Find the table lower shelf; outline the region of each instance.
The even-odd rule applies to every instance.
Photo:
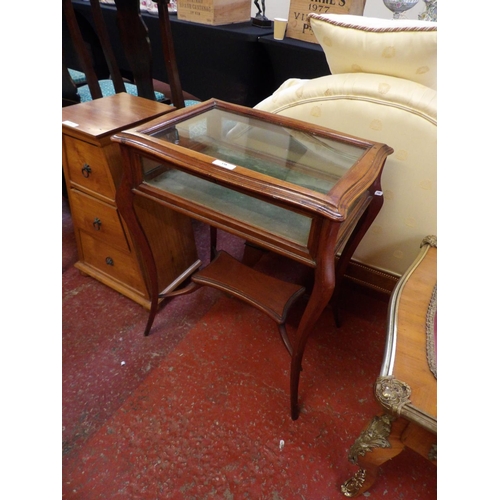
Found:
[[[224,251],[220,251],[214,260],[206,267],[192,276],[192,281],[201,285],[213,287],[227,292],[252,305],[267,314],[280,325],[284,325],[289,308],[305,291],[304,287],[274,278],[253,269],[243,264]]]

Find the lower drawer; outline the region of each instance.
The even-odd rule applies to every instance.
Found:
[[[105,283],[123,293],[120,287],[127,287],[132,289],[142,295],[147,296],[147,290],[137,262],[134,258],[133,254],[121,252],[114,247],[106,244],[83,231],[80,231],[80,237],[83,256],[83,263],[100,273],[114,281],[116,286],[110,283]],[[102,281],[103,276],[93,276]]]

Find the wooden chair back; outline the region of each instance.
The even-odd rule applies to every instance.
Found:
[[[115,0],[116,16],[120,37],[121,47],[127,59],[133,78],[133,82],[136,86],[138,95],[147,99],[156,100],[154,90],[160,90],[165,94],[175,107],[180,108],[185,106],[184,100],[189,97],[182,90],[175,54],[168,10],[168,0],[157,0],[158,6],[160,29],[166,72],[169,80],[168,84],[154,80],[152,74],[152,50],[147,28],[141,16],[139,0]],[[93,64],[92,56],[82,34],[71,0],[63,0],[63,13],[69,30],[74,51],[80,65],[79,69],[85,73],[92,98],[97,99],[103,96]],[[112,45],[99,0],[90,0],[93,21],[95,29],[109,72],[109,77],[113,83],[116,93],[126,91],[123,78]],[[64,81],[65,73],[63,68],[63,87],[68,85]]]
[[[103,97],[98,78],[94,67],[91,53],[82,34],[71,0],[63,0],[63,13],[69,30],[73,45],[73,49],[77,57],[81,70],[85,73],[88,85],[93,99],[97,99]],[[125,87],[111,44],[103,17],[99,0],[91,0],[92,15],[100,45],[107,63],[109,74],[115,88],[115,93],[125,92]]]

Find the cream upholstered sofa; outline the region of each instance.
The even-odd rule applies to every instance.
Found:
[[[309,19],[313,32],[324,51],[332,74],[311,80],[289,79],[266,100],[258,104],[256,108],[324,126],[363,138],[386,143],[396,151],[388,158],[382,177],[382,187],[385,199],[383,208],[354,254],[353,260],[372,268],[400,276],[414,260],[420,242],[428,234],[437,234],[437,108],[437,23],[421,21],[387,20],[347,15],[325,15],[311,14]]]

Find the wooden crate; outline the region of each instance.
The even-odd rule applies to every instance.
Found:
[[[213,25],[222,25],[249,21],[251,16],[251,0],[178,0],[177,5],[177,11],[178,19],[204,24]]]
[[[308,22],[307,17],[309,13],[326,14],[343,14],[362,15],[364,10],[366,0],[290,0],[290,6],[286,36],[292,38],[314,43],[318,42]]]

